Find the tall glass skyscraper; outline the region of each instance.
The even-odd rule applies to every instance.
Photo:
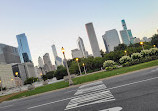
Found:
[[[126,23],[125,20],[123,20],[121,21],[123,29],[123,30],[120,31],[120,34],[124,44],[128,45],[133,44],[134,44],[134,39],[132,33],[130,29],[127,29]]]
[[[29,47],[26,35],[25,34],[25,33],[21,34],[20,34],[16,36],[18,43],[18,50],[20,57],[22,63],[27,62],[32,62],[32,59]]]

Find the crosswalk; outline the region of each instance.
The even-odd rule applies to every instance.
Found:
[[[77,91],[74,95],[74,96],[70,101],[66,107],[65,110],[68,110],[84,106],[100,103],[104,102],[113,101],[115,100],[114,96],[112,94],[109,89],[104,85],[102,81],[98,81],[96,82],[95,82],[88,84],[80,86]]]

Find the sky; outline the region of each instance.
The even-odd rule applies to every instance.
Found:
[[[150,37],[156,33],[158,28],[158,0],[0,0],[0,43],[1,43],[17,47],[18,46],[16,38],[16,35],[23,33],[25,33],[27,37],[33,61],[35,65],[38,65],[38,57],[40,56],[42,57],[45,53],[49,53],[53,64],[54,64],[54,60],[51,45],[54,44],[56,45],[58,55],[63,58],[61,51],[61,47],[64,47],[66,52],[65,53],[68,59],[72,58],[71,53],[72,49],[78,48],[77,44],[77,40],[79,36],[83,39],[86,50],[91,54],[92,53],[89,41],[85,27],[85,23],[93,22],[94,27],[98,41],[100,49],[105,51],[105,47],[102,38],[106,31],[113,29],[116,29],[118,32],[123,29],[121,24],[121,20],[125,18],[128,29],[131,29],[134,37],[142,38],[145,37]]]

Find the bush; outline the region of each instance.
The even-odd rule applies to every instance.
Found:
[[[110,71],[114,69],[118,69],[117,68],[116,66],[111,66],[113,67],[108,67],[104,68],[107,70],[105,71]]]
[[[55,71],[49,71],[51,72],[47,72],[46,75],[48,79],[52,79],[54,77]]]
[[[133,60],[128,56],[124,56],[120,58],[119,61],[121,64],[128,63],[126,62],[131,62]]]
[[[150,51],[150,55],[157,55],[158,57],[158,48],[151,48]]]
[[[133,53],[131,56],[131,57],[133,60],[135,59],[139,59],[143,56],[139,53]]]
[[[58,66],[56,72],[55,71],[55,76],[57,80],[63,79],[63,77],[67,75],[67,71],[65,67],[61,65],[62,66]]]
[[[104,62],[103,65],[104,68],[109,67],[113,67],[116,63],[115,62],[111,60],[108,60]]]
[[[24,81],[24,85],[29,84],[31,84],[37,81],[39,79],[37,78],[32,77],[30,78],[29,78]]]
[[[143,57],[146,57],[150,55],[151,51],[149,50],[143,50],[140,52]]]
[[[118,68],[114,65],[117,64],[115,62],[111,60],[108,60],[104,62],[103,65],[103,66],[107,71],[112,70]]]

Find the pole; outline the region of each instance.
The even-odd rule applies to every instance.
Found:
[[[82,75],[80,67],[78,60],[77,62],[80,73],[80,75]]]
[[[65,62],[66,62],[66,66],[67,72],[68,73],[69,85],[73,85],[73,81],[71,79],[69,70],[66,57],[65,58],[65,53],[63,53]]]
[[[84,69],[85,75],[86,73],[87,75],[86,70],[84,65]]]
[[[2,81],[0,76],[0,82],[1,80],[0,84],[1,82],[1,94],[3,94],[2,89],[3,89],[2,86]]]
[[[143,44],[142,46],[143,50],[144,50]]]

